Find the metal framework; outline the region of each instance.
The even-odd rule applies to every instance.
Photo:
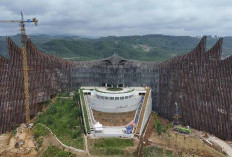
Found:
[[[204,36],[194,50],[186,54],[172,58],[164,62],[142,62],[124,59],[116,55],[110,57],[105,59],[92,61],[80,61],[72,62],[50,55],[44,53],[35,48],[28,36],[27,38],[26,49],[28,68],[34,70],[28,71],[29,97],[30,115],[34,117],[41,108],[41,103],[46,102],[51,96],[63,91],[73,90],[81,86],[100,86],[104,83],[109,83],[114,85],[123,84],[126,86],[148,86],[152,88],[153,110],[163,117],[172,120],[175,113],[175,104],[178,104],[179,114],[179,121],[184,124],[200,130],[203,130],[213,134],[223,139],[232,139],[232,56],[225,59],[221,59],[222,45],[222,39],[219,39],[217,43],[209,50],[205,52],[206,38]],[[10,130],[15,126],[25,121],[25,111],[24,106],[25,96],[23,90],[23,79],[22,50],[9,38],[7,38],[9,58],[0,57],[0,134]]]
[[[37,27],[38,20],[36,18],[25,20],[24,19],[23,13],[21,11],[21,20],[0,20],[0,22],[5,22],[18,23],[20,26],[21,34],[22,52],[22,58],[23,76],[24,94],[24,101],[26,117],[26,122],[29,123],[30,119],[29,99],[29,92],[28,87],[29,89],[28,78],[28,69],[29,71],[27,64],[27,53],[26,46],[27,38],[25,28],[25,23],[29,23],[33,22]]]

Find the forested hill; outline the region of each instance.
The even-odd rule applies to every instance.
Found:
[[[128,36],[116,37],[112,36],[108,37],[104,37],[96,39],[83,38],[75,36],[57,36],[40,35],[36,36],[30,36],[36,47],[45,52],[51,54],[61,57],[65,58],[69,58],[73,60],[88,60],[105,58],[110,56],[115,53],[116,53],[125,58],[130,59],[152,61],[162,61],[174,56],[186,53],[192,50],[197,44],[200,40],[200,37],[180,36],[155,35],[133,36]],[[225,57],[232,54],[232,37],[225,37],[223,44],[223,57]],[[219,39],[216,37],[207,37],[207,49],[213,46],[213,44]],[[6,50],[6,46],[4,45],[4,41],[5,37],[0,37],[0,53],[3,54]],[[19,43],[19,35],[17,35],[12,37],[15,42]]]

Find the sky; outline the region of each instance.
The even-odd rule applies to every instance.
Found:
[[[22,10],[26,19],[35,17],[39,19],[39,24],[36,28],[33,24],[27,24],[26,28],[27,34],[69,35],[78,36],[89,36],[93,37],[108,36],[121,36],[134,35],[157,34],[184,36],[200,36],[205,35],[232,36],[232,0],[149,0],[0,0],[0,20],[15,20],[20,19],[20,13]],[[0,36],[19,34],[19,26],[15,23],[0,23]]]

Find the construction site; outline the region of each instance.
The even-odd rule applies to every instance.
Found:
[[[150,88],[145,89],[140,87],[140,88],[136,87],[132,88],[120,88],[120,91],[112,91],[106,90],[108,89],[104,87],[98,88],[94,88],[84,87],[83,92],[84,96],[81,102],[82,108],[87,110],[87,112],[81,112],[83,113],[87,113],[87,116],[82,117],[88,117],[88,121],[84,120],[90,127],[90,132],[86,126],[86,132],[92,133],[94,136],[101,137],[118,137],[133,138],[135,134],[139,136],[141,135],[143,131],[151,113],[152,107],[152,102],[150,92],[151,92]],[[131,117],[131,119],[128,118]]]
[[[164,62],[145,62],[125,59],[116,54],[104,59],[89,61],[71,61],[47,54],[37,49],[25,32],[25,23],[29,22],[37,25],[38,19],[24,20],[22,14],[22,19],[14,22],[20,23],[21,29],[21,34],[22,46],[16,45],[10,37],[6,37],[9,59],[0,55],[0,135],[14,130],[24,122],[27,127],[19,127],[28,129],[30,124],[34,123],[33,119],[46,110],[45,109],[47,103],[55,98],[59,93],[71,93],[78,90],[78,101],[72,96],[73,101],[78,104],[81,113],[80,124],[83,124],[84,132],[83,138],[90,143],[96,138],[120,138],[137,139],[130,146],[134,146],[135,155],[140,156],[148,146],[156,145],[169,146],[174,150],[181,147],[183,152],[191,150],[196,146],[185,147],[171,142],[167,143],[167,139],[182,139],[190,138],[172,132],[165,136],[158,135],[153,126],[154,122],[153,115],[157,114],[164,123],[175,123],[195,129],[190,135],[198,138],[205,142],[203,156],[221,156],[230,155],[231,150],[226,151],[221,149],[219,145],[212,147],[213,140],[207,141],[210,136],[203,139],[202,134],[213,135],[223,140],[228,141],[232,141],[232,56],[221,60],[223,38],[220,38],[212,48],[206,51],[206,38],[204,35],[198,45],[191,51],[183,55],[174,57]],[[56,144],[71,151],[75,151],[79,153],[83,153],[82,156],[89,155],[86,145],[79,150],[73,148],[69,148],[60,144]],[[203,155],[199,150],[192,150],[192,154]],[[184,129],[179,128],[184,133],[190,133]],[[67,98],[64,96],[60,96],[58,100]],[[212,150],[216,152],[216,155],[210,154]],[[8,140],[8,143],[14,143],[14,141]],[[1,147],[6,147],[6,143]]]

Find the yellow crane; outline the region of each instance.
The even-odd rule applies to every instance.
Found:
[[[30,116],[29,99],[29,92],[28,75],[27,57],[26,43],[27,41],[25,29],[25,24],[28,23],[34,23],[36,27],[38,23],[38,20],[36,18],[24,20],[24,17],[22,11],[21,14],[21,20],[0,20],[0,22],[8,22],[19,23],[19,24],[21,28],[21,38],[22,48],[23,68],[24,87],[24,103],[25,109],[26,123],[29,123],[30,121]]]

